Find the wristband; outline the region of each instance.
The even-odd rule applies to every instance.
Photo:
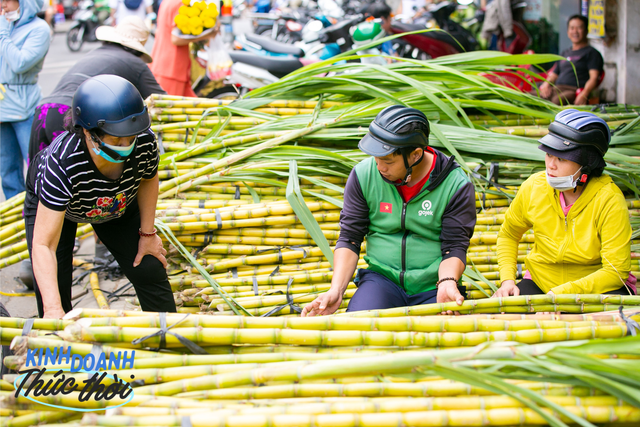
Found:
[[[459,285],[458,280],[457,280],[453,277],[446,277],[441,279],[436,282],[436,290],[442,282],[449,281],[454,281],[456,284],[457,287]]]
[[[140,227],[139,230],[139,235],[142,237],[151,237],[157,234],[157,230],[154,228],[153,232],[149,233],[144,233]]]

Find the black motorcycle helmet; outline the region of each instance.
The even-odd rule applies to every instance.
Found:
[[[424,157],[424,150],[421,157],[412,165],[408,164],[407,149],[427,148],[430,129],[427,117],[419,110],[399,105],[393,105],[382,110],[371,124],[368,132],[359,143],[359,149],[369,155],[376,157],[383,157],[397,151],[401,151],[407,172],[401,183],[392,182],[382,177],[385,181],[397,186],[406,185],[407,179],[412,174],[412,168],[421,162]],[[417,125],[414,131],[407,133],[397,133],[411,123]]]
[[[89,79],[82,83],[75,92],[72,103],[72,117],[74,126],[83,128],[88,130],[99,129],[106,134],[118,137],[125,137],[141,134],[150,128],[150,118],[145,104],[140,94],[133,84],[121,77],[114,75],[100,75]]]

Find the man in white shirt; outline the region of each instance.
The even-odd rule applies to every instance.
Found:
[[[153,12],[153,0],[109,0],[108,4],[111,10],[112,25],[116,25],[128,16],[137,16],[144,20],[145,20],[147,14]]]

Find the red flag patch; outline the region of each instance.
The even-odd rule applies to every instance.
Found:
[[[381,201],[380,206],[380,212],[388,213],[392,213],[392,204],[390,203],[382,203]]]

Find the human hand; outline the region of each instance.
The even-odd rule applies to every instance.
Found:
[[[577,96],[574,102],[574,105],[585,105],[588,103],[588,99],[586,95],[585,96],[584,91]]]
[[[138,251],[132,267],[137,267],[141,262],[145,255],[151,255],[155,257],[163,264],[164,268],[167,268],[167,262],[165,256],[168,252],[163,248],[162,241],[159,236],[156,234],[152,236],[141,236],[139,240]]]
[[[492,297],[498,297],[519,296],[520,294],[520,289],[516,285],[514,280],[506,280],[501,283],[500,289],[494,293]]]
[[[310,317],[318,315],[329,315],[335,313],[339,308],[343,300],[343,296],[340,292],[330,289],[330,290],[322,294],[309,304],[305,306],[301,313],[301,317]]]
[[[540,87],[540,94],[544,97],[546,98],[551,96],[552,92],[552,90],[551,86],[548,82],[544,82]]]
[[[436,299],[437,303],[444,303],[454,301],[460,306],[463,302],[464,298],[458,290],[456,282],[452,280],[448,280],[441,283],[438,287],[437,295]],[[459,315],[459,312],[455,312],[451,310],[441,313],[449,315],[454,314]]]
[[[60,319],[66,314],[64,310],[63,310],[61,306],[56,306],[58,307],[53,307],[49,308],[45,307],[44,309],[44,313],[43,318],[46,319]]]

